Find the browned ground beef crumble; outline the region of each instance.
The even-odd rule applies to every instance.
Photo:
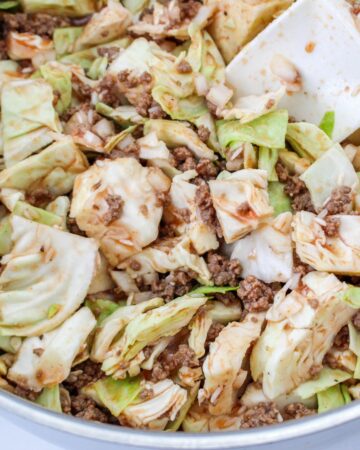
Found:
[[[323,229],[327,237],[337,237],[339,233],[340,221],[337,217],[328,217],[326,219],[325,218],[326,224]]]
[[[69,18],[40,13],[35,14],[17,13],[13,14],[3,13],[0,16],[0,20],[3,24],[3,28],[5,36],[12,31],[23,33],[25,32],[37,34],[41,36],[45,36],[52,37],[53,33],[56,28],[65,27],[70,26],[70,22]]]
[[[344,214],[349,214],[352,210],[352,202],[353,200],[351,188],[347,186],[341,186],[335,189],[334,189],[329,200],[325,205],[329,215]]]
[[[101,364],[96,363],[88,359],[84,362],[74,367],[67,379],[64,382],[64,387],[69,390],[71,394],[79,391],[83,387],[87,385],[96,381],[105,376],[104,372],[101,369]]]
[[[282,414],[283,418],[286,420],[298,419],[316,414],[316,411],[305,406],[304,404],[300,403],[293,403],[286,406],[283,413]]]
[[[206,257],[208,268],[212,276],[213,281],[216,286],[234,286],[234,287],[239,285],[242,268],[240,263],[237,259],[229,260],[224,256],[220,254],[213,252],[209,252]]]
[[[108,208],[108,209],[103,218],[105,224],[109,224],[115,220],[119,219],[121,217],[123,209],[124,202],[121,197],[122,196],[116,195],[110,195],[105,198]]]
[[[240,286],[237,293],[242,302],[244,306],[245,311],[253,313],[267,311],[270,307],[273,301],[274,295],[273,290],[270,286],[253,276],[248,276],[247,278],[240,282]]]
[[[243,406],[239,412],[242,420],[241,428],[254,428],[279,423],[281,420],[281,416],[279,411],[275,404],[276,403],[269,402],[267,403],[263,402],[253,406],[249,407]]]
[[[206,224],[216,233],[218,237],[222,237],[222,230],[217,217],[215,209],[212,202],[210,191],[208,184],[203,180],[198,187],[196,192],[195,201],[196,205],[199,209],[201,218],[205,224]]]
[[[164,298],[167,302],[177,297],[182,296],[189,292],[193,288],[196,283],[197,273],[191,270],[178,269],[174,271],[162,278],[153,282],[151,286],[151,290],[155,295]]]

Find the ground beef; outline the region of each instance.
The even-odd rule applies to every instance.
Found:
[[[64,382],[64,387],[69,390],[70,394],[76,392],[85,386],[98,380],[104,376],[104,374],[101,370],[101,364],[98,364],[90,360],[86,360],[86,361],[74,367],[72,371],[68,377]]]
[[[254,313],[259,312],[267,311],[270,307],[273,302],[274,294],[272,289],[270,286],[253,276],[249,276],[241,282],[239,289],[238,288],[237,293],[242,302],[244,306],[245,311]]]
[[[118,56],[120,52],[120,48],[118,47],[101,47],[97,49],[97,52],[100,57],[107,57],[109,62],[111,62]]]
[[[340,221],[338,218],[334,217],[327,217],[326,219],[325,217],[326,224],[323,228],[324,232],[327,237],[337,237],[339,233]]]
[[[153,369],[151,373],[151,378],[154,382],[162,380],[169,377],[170,374],[176,370],[182,367],[188,367],[193,368],[199,366],[199,362],[195,355],[194,351],[186,344],[181,344],[175,348],[169,347],[162,353],[161,353],[154,365]]]
[[[209,345],[211,342],[215,341],[215,340],[223,329],[224,327],[224,325],[220,323],[216,322],[214,323],[212,323],[208,332],[205,344],[205,346]]]
[[[314,364],[310,367],[309,371],[309,375],[310,373],[311,378],[317,378],[319,374],[323,368],[323,365],[321,364]]]
[[[8,59],[7,50],[7,46],[5,41],[4,40],[0,40],[0,60],[6,60]]]
[[[196,170],[198,174],[202,179],[206,180],[215,179],[219,173],[219,169],[213,162],[208,159],[200,159],[196,166]]]
[[[72,218],[68,217],[67,220],[67,227],[70,232],[71,233],[76,234],[80,236],[86,236],[86,233],[79,228],[78,226],[75,218]]]
[[[148,400],[154,397],[154,393],[153,389],[150,388],[146,388],[142,390],[139,396],[143,401]]]
[[[276,163],[276,171],[280,182],[285,183],[284,192],[290,197],[292,204],[293,209],[296,211],[301,211],[303,210],[311,212],[315,212],[314,207],[313,207],[310,194],[304,182],[300,179],[298,175],[290,175],[286,167],[280,163]]]
[[[110,160],[111,159],[115,159],[125,157],[131,157],[136,159],[139,160],[139,154],[140,150],[138,145],[135,141],[121,150],[116,148],[111,151],[109,155]]]
[[[208,252],[206,259],[208,267],[215,285],[220,286],[236,286],[239,284],[242,268],[240,263],[237,259],[229,260],[224,256],[214,252]]]
[[[329,200],[324,207],[327,209],[329,215],[344,214],[349,214],[352,210],[352,201],[353,201],[351,188],[346,186],[341,186],[334,189]]]
[[[182,59],[177,66],[176,69],[180,74],[187,74],[192,72],[192,68],[190,64],[184,59]]]
[[[91,86],[87,84],[73,74],[72,77],[72,83],[73,91],[80,102],[86,104],[90,104],[93,90]]]
[[[360,331],[360,311],[358,311],[354,316],[352,320],[352,322],[357,329],[358,330]]]
[[[106,202],[108,206],[108,210],[107,211],[103,217],[104,225],[108,225],[115,220],[119,219],[121,217],[123,209],[124,203],[120,195],[108,195],[106,198]]]
[[[288,405],[287,405],[284,410],[283,415],[284,420],[300,419],[301,418],[313,415],[317,412],[313,409],[308,409],[304,404],[300,403],[293,403]]]
[[[217,217],[215,209],[212,202],[210,191],[208,184],[203,180],[198,187],[196,191],[195,200],[196,205],[199,210],[202,221],[206,224],[216,233],[218,237],[222,238],[222,232],[220,224]]]
[[[71,398],[67,390],[60,386],[60,400],[62,412],[65,414],[71,414]]]
[[[161,297],[165,300],[169,301],[177,297],[185,295],[188,292],[193,288],[197,275],[194,271],[190,270],[179,269],[172,272],[164,278],[157,280],[152,283],[151,289],[154,295]]]
[[[206,126],[202,125],[200,125],[197,130],[197,133],[200,139],[204,142],[205,142],[209,139],[210,135],[210,131]]]
[[[280,413],[275,404],[271,402],[266,403],[262,402],[254,406],[247,407],[243,406],[239,412],[242,419],[241,428],[254,428],[274,424],[281,422],[281,417]]]
[[[196,160],[192,152],[186,147],[184,146],[180,146],[182,147],[177,147],[172,150],[172,155],[174,158],[175,166],[177,169],[182,171],[193,170],[196,168]]]
[[[13,393],[18,396],[25,399],[32,401],[35,401],[39,394],[39,393],[24,388],[18,385],[15,385]]]
[[[161,107],[156,101],[152,100],[152,102],[151,106],[148,110],[148,114],[150,119],[163,119],[167,118],[167,114],[163,111]]]
[[[151,95],[152,83],[152,76],[148,72],[144,72],[142,75],[138,76],[133,75],[130,70],[124,70],[118,74],[118,78],[120,85],[119,87],[121,91],[126,97],[129,102],[136,107],[137,113],[147,118],[150,109],[153,103],[153,99]]]
[[[344,350],[348,349],[349,345],[349,330],[347,325],[342,328],[336,336],[333,343],[334,347],[340,350]]]
[[[314,270],[311,266],[307,264],[302,262],[296,252],[294,250],[293,254],[293,258],[294,272],[297,273],[301,274],[301,276],[303,276],[310,272]]]
[[[179,1],[180,13],[180,20],[183,21],[187,19],[190,20],[194,18],[198,12],[201,6],[201,3],[197,1],[193,0],[181,0]]]
[[[40,13],[35,14],[17,13],[14,14],[6,13],[1,14],[1,19],[3,23],[4,33],[5,35],[11,31],[32,33],[44,36],[52,37],[53,33],[56,28],[65,27],[69,25],[69,18]]]
[[[122,93],[121,86],[116,76],[112,74],[106,74],[100,81],[96,89],[99,95],[99,100],[104,103],[114,108],[120,106],[122,102]]]
[[[111,422],[110,413],[108,413],[98,407],[94,400],[91,399],[82,395],[79,395],[71,398],[71,411],[74,416],[88,420],[95,421],[103,423],[107,423]]]
[[[47,189],[43,188],[37,188],[32,191],[26,195],[26,200],[32,205],[38,207],[43,207],[45,206],[54,199],[54,197],[52,193]]]

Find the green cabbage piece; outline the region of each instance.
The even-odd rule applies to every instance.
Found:
[[[285,110],[278,110],[264,115],[245,124],[241,124],[239,120],[234,120],[226,121],[222,120],[217,122],[217,131],[220,144],[222,148],[234,147],[246,142],[274,149],[280,149],[285,147],[285,139],[288,122],[288,112]]]
[[[268,187],[269,201],[274,210],[274,216],[277,216],[285,212],[292,212],[291,202],[289,198],[284,191],[284,184],[277,181],[270,181]]]
[[[207,111],[206,113],[192,120],[193,123],[198,127],[203,126],[207,128],[210,132],[210,135],[208,140],[206,143],[211,149],[217,152],[221,153],[221,148],[217,136],[215,122],[211,114]]]
[[[25,202],[21,201],[17,201],[14,208],[13,213],[26,219],[46,225],[51,226],[62,226],[62,218],[56,215],[41,208],[35,207]]]
[[[282,164],[292,173],[301,174],[307,170],[311,166],[311,161],[308,159],[299,157],[295,152],[284,149],[279,151],[279,159]]]
[[[159,140],[164,142],[169,148],[173,148],[184,145],[188,147],[197,158],[206,158],[212,160],[216,159],[214,152],[203,143],[198,136],[186,123],[175,121],[156,119],[154,120],[150,120],[145,123],[144,130],[145,135],[151,132],[155,132]]]
[[[110,377],[107,377],[95,382],[93,386],[98,397],[103,405],[108,409],[109,409],[113,416],[118,417],[125,408],[135,400],[142,389],[141,386],[141,378],[139,377],[127,378],[123,380],[116,380]]]
[[[76,40],[79,37],[83,30],[83,27],[65,27],[63,28],[55,28],[53,35],[53,40],[56,53],[57,57],[73,52],[73,47]]]
[[[339,369],[331,369],[325,366],[321,371],[317,378],[304,383],[295,389],[294,393],[298,395],[303,399],[307,399],[320,392],[324,391],[349,379],[353,376],[349,373]]]
[[[317,159],[325,153],[333,144],[333,143],[326,133],[313,124],[304,122],[300,122],[296,123],[289,123],[286,136],[286,140],[290,143],[294,150],[302,157],[307,158],[313,161]]]
[[[356,379],[360,379],[360,334],[355,327],[352,322],[349,322],[348,326],[349,330],[349,340],[350,338],[349,348],[357,357],[357,361],[354,372],[354,378]]]
[[[189,296],[190,295],[198,294],[209,295],[217,293],[224,294],[228,292],[235,291],[239,288],[238,287],[224,286],[220,287],[216,286],[201,286],[189,292]]]
[[[115,302],[110,300],[104,299],[95,299],[93,300],[87,300],[85,303],[86,306],[89,307],[97,319],[97,325],[100,326],[104,321],[108,317],[118,309],[121,307],[126,305],[126,302]]]
[[[323,413],[336,408],[346,405],[348,402],[348,397],[345,390],[344,392],[342,388],[347,388],[339,384],[317,393],[318,409],[318,413]]]
[[[75,17],[80,16],[84,16],[96,12],[97,3],[96,0],[20,0],[21,5],[26,13],[46,13],[56,15],[61,15]]]
[[[188,390],[188,394],[187,399],[183,406],[181,408],[175,420],[168,423],[165,430],[166,431],[170,432],[174,432],[178,431],[186,417],[188,412],[190,409],[192,405],[196,400],[200,385],[200,381]]]
[[[12,231],[11,225],[8,217],[7,217],[1,221],[0,226],[0,255],[2,256],[10,252],[12,245],[11,235]]]
[[[0,4],[0,10],[6,10],[14,8],[18,6],[19,4],[19,2],[18,1],[14,1],[8,0],[10,1],[2,1]]]
[[[138,14],[145,8],[146,8],[150,1],[148,0],[123,0],[122,3],[133,15]]]
[[[100,57],[96,59],[95,59],[92,64],[88,71],[88,77],[94,80],[98,80],[104,76],[107,68],[108,62],[108,58],[106,57]]]
[[[227,323],[240,320],[242,316],[242,310],[240,302],[236,304],[226,305],[222,302],[209,300],[207,306],[209,316],[214,322],[218,322],[226,325]]]
[[[357,309],[360,308],[360,288],[358,287],[352,286],[350,284],[346,291],[338,293],[338,298],[339,298],[353,308]]]
[[[189,26],[189,32],[191,39],[191,43],[187,55],[187,60],[192,67],[193,71],[197,74],[199,73],[205,77],[208,82],[221,83],[225,82],[225,64],[221,54],[212,38],[208,32],[199,30],[196,26]]]
[[[60,225],[58,226],[63,230],[67,230],[67,217],[69,213],[70,207],[70,201],[68,197],[66,196],[59,196],[54,200],[47,205],[46,210],[47,211],[58,217],[60,217],[61,221]]]
[[[98,49],[101,48],[111,47],[126,48],[131,42],[131,37],[124,37],[105,44],[103,44],[83,50],[67,54],[59,58],[59,61],[66,64],[70,64],[79,65],[85,70],[89,70],[94,62],[99,56]]]
[[[278,155],[279,153],[277,149],[273,149],[265,147],[260,147],[259,149],[258,164],[258,168],[267,171],[268,175],[268,181],[278,181],[278,177],[275,168],[275,166],[278,160]]]
[[[18,337],[12,336],[0,336],[0,350],[2,350],[7,353],[11,353],[16,354],[19,349],[21,345],[22,341],[22,339]]]
[[[52,410],[56,412],[62,413],[62,410],[60,398],[60,389],[58,384],[52,387],[48,387],[44,388],[40,395],[37,398],[35,402],[36,403],[48,409]]]
[[[328,111],[330,112],[326,112],[323,118],[320,123],[319,128],[326,133],[329,137],[331,140],[335,125],[335,112],[333,111]]]
[[[99,101],[96,105],[96,111],[100,114],[106,117],[111,119],[115,122],[122,126],[127,127],[134,124],[142,123],[146,120],[136,112],[136,107],[129,105],[124,105],[117,108],[113,108]]]
[[[56,103],[55,109],[59,114],[63,114],[69,107],[71,103],[72,96],[72,92],[71,71],[68,70],[60,64],[49,63],[40,67],[41,76],[50,84],[54,92],[56,92],[59,97]]]
[[[56,142],[38,154],[33,155],[26,159],[7,169],[3,170],[0,174],[0,188],[5,187],[28,191],[31,191],[34,187],[47,189],[55,196],[66,194],[72,190],[74,181],[76,175],[86,170],[88,166],[86,158],[78,149],[73,142],[71,138],[65,138],[60,141]]]
[[[48,131],[52,131],[61,132],[61,125],[53,105],[53,92],[51,86],[43,80],[39,79],[33,80],[27,80],[18,80],[9,82],[4,84],[1,94],[1,104],[3,127],[4,151],[4,156],[6,167],[9,167],[22,160],[49,143],[48,135]],[[45,130],[45,141],[43,134]]]
[[[191,121],[207,113],[208,109],[204,99],[195,95],[183,98],[176,97],[166,88],[160,85],[157,85],[152,90],[152,95],[155,101],[160,104],[161,108],[174,120],[186,120]]]
[[[104,361],[102,368],[106,373],[110,374],[116,366],[131,360],[146,346],[162,337],[172,336],[188,324],[198,309],[207,302],[207,297],[194,297],[186,296],[181,297],[155,309],[140,314],[128,324],[122,337],[118,343],[109,354],[109,358]]]

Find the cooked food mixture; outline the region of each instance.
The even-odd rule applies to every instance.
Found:
[[[257,95],[240,96],[226,78],[226,65],[273,20],[295,5],[292,0],[122,0],[42,0],[0,1],[1,21],[0,101],[1,105],[0,238],[0,388],[47,408],[84,419],[142,429],[193,432],[236,430],[268,425],[321,413],[360,398],[360,147],[332,135],[338,123],[335,104],[316,125],[293,117],[281,103],[302,91],[305,80],[291,60],[279,54],[266,69],[272,73],[278,89]],[[356,23],[360,5],[354,2],[347,4]],[[316,52],[315,42],[305,52]]]

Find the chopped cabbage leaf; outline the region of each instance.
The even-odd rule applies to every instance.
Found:
[[[323,117],[319,126],[320,129],[326,133],[329,137],[331,140],[335,124],[335,113],[334,111],[330,111],[325,113]]]
[[[341,385],[337,385],[329,388],[323,391],[317,393],[318,407],[318,413],[322,413],[345,405],[347,404]]]
[[[276,282],[286,282],[291,278],[293,271],[293,252],[291,236],[291,232],[292,214],[288,212],[278,216],[270,222],[260,225],[258,229],[254,231],[249,235],[237,241],[233,248],[231,259],[235,259],[239,260],[243,268],[242,273],[242,277],[254,276],[259,279],[267,283]]]
[[[121,158],[114,160],[98,161],[85,172],[77,177],[74,187],[70,215],[75,218],[78,226],[90,236],[99,241],[102,251],[112,266],[117,266],[128,257],[138,252],[157,238],[159,225],[163,210],[162,205],[158,200],[159,195],[167,192],[170,186],[170,180],[157,168],[145,168],[133,158]]]
[[[69,107],[71,103],[72,93],[71,71],[63,65],[55,62],[51,62],[41,66],[40,71],[42,76],[51,86],[54,92],[56,92],[58,96],[55,107],[56,111],[60,114],[63,114]]]
[[[237,401],[238,391],[246,380],[247,374],[245,361],[247,353],[250,347],[260,336],[265,315],[249,313],[242,322],[235,322],[228,325],[223,329],[213,343],[211,343],[209,353],[204,362],[203,369],[205,380],[204,386],[198,395],[203,399],[209,400],[209,412],[214,415],[230,414]]]
[[[287,130],[286,139],[297,153],[302,157],[307,158],[313,161],[322,156],[327,150],[333,146],[333,143],[326,133],[313,124],[304,122],[299,122],[297,123],[289,123]]]
[[[356,309],[360,308],[360,288],[358,287],[349,285],[347,289],[339,295],[339,298],[350,306]]]
[[[45,128],[48,134],[49,130],[57,132],[61,131],[61,126],[55,110],[53,106],[53,93],[50,85],[43,80],[38,79],[36,80],[18,80],[5,83],[2,89],[1,96],[1,104],[3,127],[4,149],[4,156],[6,167],[9,167],[22,160],[49,143],[48,137],[45,141],[41,134],[39,135],[41,129]],[[25,142],[22,137],[26,138]]]
[[[28,220],[15,215],[10,220],[12,231],[11,237],[13,244],[12,251],[1,259],[4,269],[0,276],[0,334],[22,336],[37,336],[58,326],[78,308],[84,299],[88,290],[95,267],[95,261],[98,247],[94,241]]]
[[[41,208],[35,207],[27,203],[22,201],[18,201],[15,205],[13,212],[14,214],[22,217],[26,219],[46,225],[51,226],[56,226],[60,227],[62,224],[62,218],[56,215]]]
[[[360,333],[355,327],[352,322],[348,322],[349,334],[349,348],[357,357],[357,359],[354,371],[354,378],[356,379],[360,379]]]
[[[0,336],[0,349],[7,353],[17,353],[21,345],[22,341],[20,337],[10,336]]]
[[[337,274],[352,275],[360,275],[360,217],[353,215],[342,215],[332,216],[339,224],[339,231],[337,236],[332,237],[326,236],[324,229],[325,223],[318,219],[315,214],[305,211],[301,211],[294,216],[293,225],[293,240],[296,246],[296,251],[301,261],[314,267],[316,270],[332,272]]]
[[[227,323],[240,320],[242,316],[242,310],[240,302],[234,304],[226,305],[221,302],[217,301],[211,301],[211,300],[207,302],[207,308],[209,315],[214,322],[218,322],[222,324],[227,324]]]
[[[76,357],[83,349],[87,339],[96,324],[96,320],[91,312],[88,308],[83,307],[64,322],[58,328],[46,333],[40,337],[29,337],[23,341],[15,362],[9,370],[8,374],[8,378],[24,388],[39,391],[45,387],[50,387],[63,381],[67,378],[70,372],[72,364]]]
[[[167,304],[146,312],[137,315],[127,326],[121,338],[108,354],[107,358],[104,362],[102,368],[108,375],[112,375],[116,378],[122,378],[124,370],[131,360],[137,356],[145,346],[156,341],[162,337],[173,336],[180,330],[187,325],[200,307],[206,303],[206,297],[196,297],[184,296],[172,301]]]
[[[86,170],[88,166],[86,158],[78,149],[70,138],[65,138],[54,143],[38,154],[32,156],[2,171],[0,175],[0,187],[24,190],[30,192],[35,189],[43,188],[49,191],[54,197],[69,193],[72,189],[76,175]]]
[[[60,389],[58,384],[52,387],[48,387],[44,388],[40,395],[36,398],[36,403],[48,409],[61,413],[62,409],[60,399]]]
[[[223,121],[217,121],[217,131],[220,144],[222,148],[238,145],[245,142],[251,143],[257,145],[275,149],[281,149],[285,147],[285,139],[288,122],[288,112],[285,110],[278,110],[266,114],[251,121],[245,124],[241,124],[239,120]]]
[[[207,338],[208,332],[213,322],[211,316],[208,311],[200,311],[195,317],[189,327],[191,330],[188,342],[189,342],[189,346],[194,352],[197,358],[200,358],[205,355],[205,343]]]
[[[328,389],[334,386],[351,378],[351,374],[348,373],[339,369],[331,369],[325,366],[321,371],[318,377],[305,383],[300,385],[295,391],[301,398],[306,399],[312,396]]]
[[[189,292],[189,295],[198,294],[210,295],[216,293],[224,294],[228,292],[235,291],[239,288],[238,287],[226,286],[201,286],[197,288],[196,288]]]
[[[273,210],[269,203],[267,188],[267,175],[265,171],[253,169],[246,169],[231,173],[222,172],[216,180],[211,180],[209,184],[212,200],[223,232],[224,238],[226,243],[232,243],[236,241],[258,227],[259,223],[273,214]]]
[[[274,182],[269,182],[268,188],[269,200],[270,205],[274,208],[274,216],[278,216],[283,213],[288,212],[292,212],[291,202],[289,197],[284,191],[284,184],[276,181],[272,181]]]
[[[260,147],[259,150],[258,167],[259,169],[267,171],[268,179],[270,182],[274,181],[278,181],[278,177],[275,168],[278,158],[278,150],[264,147]]]
[[[200,382],[197,382],[188,392],[187,400],[181,408],[175,420],[168,423],[166,427],[166,431],[173,432],[178,431],[178,430],[182,424],[187,414],[193,403],[195,403],[197,395],[199,390]]]
[[[288,393],[306,381],[311,377],[310,368],[322,363],[323,358],[332,345],[333,340],[341,328],[348,323],[353,314],[353,309],[337,298],[339,293],[345,291],[347,286],[338,280],[334,275],[321,272],[309,272],[302,280],[301,284],[286,296],[286,287],[276,294],[273,305],[267,313],[267,325],[251,354],[251,371],[254,381],[262,380],[263,390],[268,398],[273,399]],[[309,397],[315,393],[310,392]]]
[[[61,15],[73,17],[83,16],[94,13],[96,10],[96,0],[20,0],[21,4],[23,8],[26,13],[45,13],[57,15]]]
[[[53,35],[53,40],[56,53],[58,57],[60,57],[73,51],[73,47],[74,43],[83,31],[83,27],[66,27],[62,28],[55,28]]]
[[[329,149],[302,174],[300,178],[306,185],[311,195],[312,202],[316,209],[321,209],[330,196],[333,190],[340,186],[347,186],[351,188],[355,191],[359,185],[359,180],[355,170],[352,164],[342,148],[339,144],[336,144]]]
[[[292,173],[300,175],[306,171],[310,167],[311,163],[309,159],[299,157],[295,152],[284,149],[279,151],[279,159],[282,164]]]

